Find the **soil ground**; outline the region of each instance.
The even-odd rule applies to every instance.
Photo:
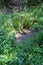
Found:
[[[33,36],[34,34],[39,32],[39,30],[31,30],[33,31],[29,30],[25,30],[26,34],[16,33],[16,37],[15,35],[16,39],[16,42],[22,42],[29,38]]]

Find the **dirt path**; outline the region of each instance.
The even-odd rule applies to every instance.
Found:
[[[31,31],[30,30],[26,30],[26,34],[22,34],[18,33],[16,35],[16,42],[22,42],[31,37],[36,33],[40,31],[39,30],[35,30]]]

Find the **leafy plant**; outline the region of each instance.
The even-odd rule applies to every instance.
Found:
[[[9,48],[9,46],[13,46],[15,41],[15,35],[13,31],[13,26],[9,24],[8,19],[8,18],[3,16],[3,13],[0,19],[0,24],[1,22],[0,29],[0,55],[3,51],[4,54],[4,49],[6,45],[7,43]]]

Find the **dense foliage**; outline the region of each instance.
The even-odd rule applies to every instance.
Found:
[[[33,37],[24,41],[23,43],[17,43],[15,42],[14,32],[12,31],[17,28],[19,29],[19,24],[20,24],[20,22],[23,19],[23,21],[25,24],[27,24],[26,26],[28,27],[28,26],[30,27],[29,25],[31,25],[31,23],[27,24],[29,21],[33,22],[31,20],[29,20],[31,17],[35,17],[33,15],[28,15],[29,14],[28,12],[26,13],[26,12],[24,13],[23,11],[22,13],[20,12],[20,13],[11,14],[11,19],[10,19],[10,15],[6,15],[5,13],[4,14],[3,13],[0,13],[0,15],[1,17],[0,17],[0,65],[33,65],[34,64],[34,65],[43,65],[43,31],[40,32],[34,35]],[[39,22],[40,20],[43,20],[43,19],[40,19],[40,16],[39,19],[37,19],[37,22],[36,23],[38,22],[38,23],[41,23],[41,27],[43,23]],[[41,17],[42,15],[40,15]],[[13,22],[11,23],[11,21]],[[38,15],[37,18],[38,18]],[[25,16],[25,15],[27,15]],[[30,17],[28,18],[28,17]],[[13,19],[11,20],[11,19]],[[28,21],[26,22],[26,21]],[[12,24],[12,23],[14,23]],[[38,10],[37,10],[38,11]],[[21,13],[21,14],[20,14]],[[23,13],[24,13],[24,14]],[[36,20],[36,19],[35,19]],[[39,20],[40,19],[40,20]],[[13,27],[14,26],[14,27]],[[36,26],[37,27],[37,26]],[[39,27],[40,27],[40,26]]]
[[[29,8],[29,12],[26,10],[27,11],[23,11],[19,13],[15,12],[11,15],[14,28],[18,29],[19,31],[22,27],[25,28],[32,29],[36,28],[40,28],[38,29],[43,28],[43,4],[40,4],[42,5],[36,8],[37,7],[31,7]],[[21,25],[20,26],[20,24],[21,24]]]
[[[41,47],[38,45],[41,43],[43,44],[42,42],[43,40],[42,40],[43,39],[42,36],[40,36],[40,34],[41,32],[36,35],[35,36],[29,39],[27,39],[26,41],[20,44],[20,43],[19,44],[16,43],[13,47],[12,47],[7,43],[7,45],[5,46],[5,48],[2,49],[4,50],[4,54],[0,55],[0,65],[33,65],[34,64],[36,65],[37,64],[37,65],[43,65],[43,47],[42,46]],[[39,38],[39,36],[41,37]],[[43,33],[42,33],[43,36]],[[39,40],[37,41],[37,40]],[[38,41],[40,41],[38,42]],[[39,42],[41,42],[39,43]],[[8,46],[6,47],[6,46]],[[8,48],[6,49],[6,48]],[[42,39],[41,39],[42,38]],[[25,44],[25,45],[24,45]],[[4,49],[5,49],[5,50]]]
[[[2,54],[2,51],[4,53],[6,52],[7,53],[7,51],[3,50],[6,49],[7,50],[7,47],[9,48],[9,46],[7,46],[7,43],[8,45],[13,46],[14,45],[15,38],[14,39],[13,26],[9,24],[8,18],[7,15],[5,15],[3,13],[2,14],[0,14],[1,17],[0,17],[0,54]],[[3,49],[3,48],[5,48]],[[12,44],[13,44],[13,45]]]
[[[43,65],[43,2],[42,4],[43,1],[41,0],[21,0],[21,4],[27,6],[25,5],[31,6],[29,8],[24,10],[20,12],[15,12],[15,9],[14,12],[10,13],[8,11],[7,14],[5,10],[2,9],[4,8],[0,9],[0,65]],[[22,43],[20,42],[17,43],[15,37],[15,31],[16,33],[15,29],[16,30],[20,32],[21,30],[24,34],[24,29],[28,29],[32,30],[36,29],[36,31],[37,33],[33,35],[31,35],[33,36],[23,41]],[[11,1],[7,0],[1,0],[3,1],[0,0],[2,2],[4,2],[2,3],[7,6],[11,3],[8,3]],[[37,4],[37,8],[36,6]],[[3,10],[3,12],[1,11]],[[38,29],[38,33],[37,31]]]
[[[21,4],[25,6],[25,5],[28,6],[36,6],[40,5],[43,1],[43,0],[35,0],[37,1],[33,0],[16,0],[16,2],[20,2],[20,5]],[[13,0],[1,0],[3,1],[0,0],[0,3],[5,5],[6,6],[12,5],[10,4],[13,2],[15,1]],[[19,3],[18,3],[18,4],[19,4]]]

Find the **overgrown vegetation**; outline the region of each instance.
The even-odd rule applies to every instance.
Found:
[[[3,8],[2,7],[2,11],[0,8],[0,65],[43,65],[43,2],[42,4],[43,1],[41,0],[35,0],[37,1],[32,0],[28,0],[28,5],[30,7],[24,10],[19,12],[15,12],[15,9],[13,13],[9,13],[9,14],[5,12],[4,13],[5,10],[2,12]],[[14,30],[16,30],[20,32],[21,30],[24,34],[24,29],[28,29],[32,30],[37,29],[40,31],[38,32],[28,39],[27,39],[23,42],[22,43],[18,43],[16,42]],[[27,3],[27,0],[26,1],[24,0],[21,1],[23,5],[26,3]],[[7,2],[8,4],[8,1]]]
[[[27,11],[26,10],[19,13],[15,13],[15,11],[12,15],[12,20],[14,28],[18,28],[16,29],[22,28],[20,27],[31,29],[38,28],[40,28],[38,29],[43,28],[43,4],[40,5],[42,6],[37,7],[37,8],[33,6],[34,7],[30,7],[29,12]],[[21,24],[21,25],[20,26],[20,24]]]
[[[9,46],[11,45],[9,44],[8,43],[4,45],[2,51],[3,49],[4,54],[3,52],[0,56],[0,65],[20,65],[18,64],[23,65],[28,65],[26,64],[31,65],[35,64],[36,65],[37,64],[38,65],[42,64],[40,65],[43,65],[43,40],[42,36],[41,35],[42,35],[43,35],[43,33],[42,33],[40,31],[40,33],[38,33],[38,34],[31,38],[26,40],[25,42],[18,44],[16,42],[16,45],[15,43],[13,47]],[[42,34],[40,35],[40,34],[41,33]],[[39,39],[39,35],[40,37]]]

